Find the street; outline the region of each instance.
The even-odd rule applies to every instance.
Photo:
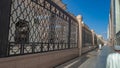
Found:
[[[99,50],[94,50],[90,52],[89,52],[86,54],[82,56],[72,60],[68,62],[57,67],[55,68],[106,68],[106,61],[107,57],[109,54],[114,52],[112,48],[108,46],[104,46],[103,45],[102,50],[98,51]]]

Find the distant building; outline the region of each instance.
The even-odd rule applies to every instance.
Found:
[[[109,41],[111,44],[112,45],[119,44],[120,46],[119,40],[120,42],[120,0],[111,0],[110,11],[109,19],[108,30],[108,37]]]
[[[104,39],[102,35],[97,35],[97,43],[100,44],[104,45]]]

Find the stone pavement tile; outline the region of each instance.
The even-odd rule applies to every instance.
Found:
[[[82,64],[77,67],[78,68],[96,68],[96,64],[97,60],[96,61],[98,53],[95,49],[95,51],[90,52],[87,54],[87,58],[88,57],[90,58]]]
[[[87,60],[88,60],[89,57],[86,56],[80,59],[79,60],[78,62],[73,65],[72,65],[68,68],[77,68]]]
[[[106,61],[107,57],[109,54],[114,52],[114,51],[111,47],[107,46],[105,46],[101,48],[103,49],[99,51],[97,51],[95,50],[88,53],[82,56],[72,60],[71,61],[61,65],[61,66],[56,67],[59,68],[106,68]]]
[[[65,63],[60,65],[61,66],[54,67],[57,68],[63,68],[68,65],[74,62],[75,61],[76,61],[80,58],[78,57]]]
[[[97,60],[96,62],[96,57],[93,57],[89,59],[88,60],[78,67],[79,68],[96,68],[96,64]]]
[[[106,63],[107,57],[109,54],[114,52],[114,51],[111,47],[107,46],[104,46],[100,52],[100,53],[97,57],[96,68],[106,68]]]
[[[83,57],[79,57],[72,60],[57,67],[55,68],[76,68],[80,65],[85,61],[89,58],[88,57],[82,56]]]
[[[82,64],[87,61],[90,57],[95,56],[96,56],[97,52],[96,54],[96,51],[91,51],[93,52],[90,52],[82,56],[72,60],[68,62],[57,67],[55,68],[77,68]]]

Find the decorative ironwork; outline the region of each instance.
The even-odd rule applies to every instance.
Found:
[[[86,28],[84,27],[82,27],[82,45],[83,47],[87,46],[91,46],[92,44],[92,32]]]
[[[57,5],[53,2],[50,0],[10,0],[12,1],[11,4],[10,16],[9,29],[8,40],[7,55],[5,56],[18,55],[26,54],[37,53],[50,51],[61,50],[66,49],[73,48],[77,47],[77,42],[78,24],[76,20],[72,16]]]
[[[97,42],[97,35],[95,33],[94,38],[94,45],[98,46],[96,45],[98,45]]]

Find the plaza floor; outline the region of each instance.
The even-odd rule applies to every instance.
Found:
[[[104,46],[103,45],[102,50],[97,50],[97,49],[87,53],[83,55],[68,62],[60,65],[61,66],[55,67],[58,68],[106,68],[106,61],[107,57],[109,54],[114,52],[112,48],[108,46]]]

